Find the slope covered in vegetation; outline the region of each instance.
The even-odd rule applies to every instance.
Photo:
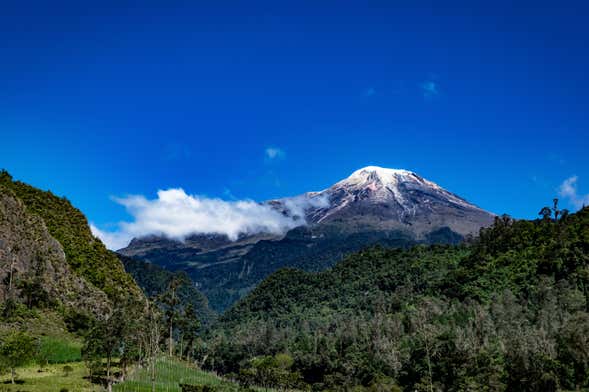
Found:
[[[183,311],[190,303],[200,322],[206,326],[216,318],[216,313],[209,308],[207,299],[195,286],[189,277],[184,272],[171,272],[157,265],[140,260],[118,255],[128,273],[132,276],[148,298],[155,298],[160,297],[168,291],[173,282],[177,282],[176,294],[178,299],[179,306]]]
[[[287,385],[290,379],[317,390],[369,389],[373,390],[524,391],[578,390],[589,386],[589,207],[571,215],[561,214],[556,220],[549,216],[537,221],[517,221],[502,216],[473,243],[455,246],[419,246],[406,250],[372,248],[350,256],[330,270],[314,274],[287,268],[275,273],[224,315],[208,340],[211,354],[205,363],[219,371],[239,374],[244,377],[269,373],[260,359],[286,355],[292,359],[288,377],[277,377],[273,383]]]
[[[58,197],[49,191],[43,191],[19,181],[13,181],[11,176],[5,171],[0,171],[0,185],[13,192],[24,204],[28,212],[41,218],[46,226],[51,236],[59,242],[63,249],[68,263],[77,274],[107,294],[111,300],[130,294],[136,296],[140,295],[140,291],[130,275],[125,272],[122,264],[116,256],[107,250],[103,243],[95,238],[91,232],[86,217],[65,198]]]

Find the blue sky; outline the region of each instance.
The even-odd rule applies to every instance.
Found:
[[[234,200],[261,200],[323,189],[360,167],[374,165],[412,170],[490,211],[530,219],[555,196],[564,180],[577,176],[565,205],[573,210],[589,191],[589,113],[588,6],[586,2],[530,3],[492,2],[485,5],[408,2],[254,2],[124,2],[6,2],[0,15],[0,164],[19,179],[69,198],[99,226],[106,229],[129,216],[111,197],[138,194],[155,199],[157,190],[180,187],[190,194]]]

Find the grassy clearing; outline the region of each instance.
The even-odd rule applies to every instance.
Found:
[[[19,383],[11,386],[9,374],[0,376],[0,392],[59,392],[65,389],[69,392],[100,392],[104,390],[100,386],[91,384],[88,380],[84,379],[88,373],[83,362],[72,362],[60,364],[52,364],[45,366],[41,372],[38,365],[32,365],[17,369],[17,379]],[[218,392],[239,392],[239,386],[212,373],[203,371],[187,363],[172,359],[163,358],[157,361],[156,370],[156,392],[181,392],[179,384],[204,385],[216,387]],[[151,379],[148,369],[142,368],[132,373],[124,383],[120,383],[113,386],[114,392],[151,392]],[[66,376],[63,369],[66,365],[72,368],[71,373]],[[272,391],[268,389],[253,388],[258,391]]]
[[[163,358],[157,361],[156,368],[156,392],[181,392],[179,384],[202,385],[213,386],[220,392],[232,392],[240,390],[239,386],[235,383],[226,380],[212,373],[201,370],[196,367],[184,362],[173,359]],[[124,383],[117,384],[113,388],[115,392],[151,392],[151,380],[148,368],[137,369]],[[269,389],[253,388],[257,391],[273,391]]]
[[[39,372],[39,366],[35,365],[17,369],[18,380],[23,384],[11,385],[9,375],[4,375],[0,377],[0,392],[59,392],[64,388],[71,392],[97,392],[102,390],[99,386],[93,385],[83,378],[87,375],[87,371],[83,363],[79,362],[77,363],[67,363],[73,370],[70,374],[66,376],[63,370],[65,364],[54,364],[43,367],[43,371]]]
[[[45,360],[50,364],[61,364],[82,361],[81,352],[82,344],[80,343],[65,339],[45,336],[40,338],[40,343],[39,358]]]
[[[171,359],[163,358],[157,361],[156,368],[156,391],[161,392],[181,392],[179,384],[206,385],[217,387],[219,391],[234,391],[238,390],[237,385],[228,381],[222,379],[214,374],[203,371],[186,363]],[[151,380],[149,370],[145,368],[141,368],[136,370],[125,382],[115,385],[114,392],[151,392]]]

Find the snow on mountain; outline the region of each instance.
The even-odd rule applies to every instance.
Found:
[[[304,197],[310,200],[309,207],[305,212],[306,222],[313,225],[336,224],[348,231],[356,231],[372,229],[403,229],[419,236],[443,227],[447,227],[463,235],[476,234],[481,227],[491,224],[494,216],[454,194],[408,170],[383,168],[375,166],[368,166],[355,171],[347,178],[320,192],[309,192],[296,198]],[[290,197],[269,202],[276,208],[284,207],[291,201]],[[322,200],[322,203],[313,203],[314,200]]]

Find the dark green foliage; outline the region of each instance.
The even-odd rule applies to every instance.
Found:
[[[202,324],[208,324],[215,319],[216,315],[208,306],[208,302],[206,298],[194,285],[190,278],[184,272],[171,272],[157,265],[147,262],[127,257],[121,255],[117,255],[123,264],[125,269],[135,280],[146,296],[150,298],[154,298],[160,296],[165,293],[168,289],[172,280],[179,280],[179,285],[176,291],[181,310],[185,309],[189,304],[193,311]]]
[[[62,313],[63,319],[66,325],[69,332],[75,333],[80,335],[84,335],[86,331],[90,329],[94,320],[92,316],[83,311],[80,311],[76,309],[69,308],[63,309]]]
[[[9,322],[22,321],[28,319],[37,317],[38,315],[36,311],[30,309],[25,305],[9,297],[4,303],[0,304],[0,320],[5,322]]]
[[[305,383],[316,390],[507,391],[533,391],[580,390],[589,386],[589,207],[574,214],[555,213],[537,221],[515,221],[506,216],[498,217],[493,227],[482,231],[480,237],[466,245],[448,246],[417,246],[407,250],[372,248],[352,255],[329,270],[317,274],[287,268],[274,273],[224,315],[207,340],[212,354],[206,358],[206,365],[219,371],[260,380],[265,377],[253,364],[286,352],[293,360],[291,371],[299,374]]]
[[[130,363],[143,359],[141,349],[143,342],[142,338],[146,325],[145,319],[146,311],[142,302],[136,302],[133,297],[129,297],[125,300],[115,303],[111,312],[102,318],[95,320],[85,337],[85,341],[82,350],[82,356],[89,370],[91,378],[101,381],[106,385],[111,385],[114,381],[113,372],[114,360],[118,358],[118,366],[123,375],[126,373],[127,368]]]
[[[250,360],[240,371],[238,378],[241,385],[247,387],[254,385],[269,387],[275,387],[293,389],[304,387],[300,373],[292,371],[292,367],[294,362],[292,357],[287,354],[277,354],[273,356],[266,356],[256,357]]]
[[[63,247],[68,264],[81,276],[103,291],[113,300],[130,294],[139,296],[139,291],[131,277],[124,270],[123,266],[116,256],[107,250],[103,243],[95,238],[91,232],[86,217],[65,198],[58,197],[49,191],[42,191],[27,184],[17,181],[13,181],[11,176],[5,171],[0,171],[0,184],[13,192],[25,205],[28,211],[41,217],[45,223],[49,232]]]
[[[20,289],[20,293],[23,298],[25,303],[29,309],[37,308],[41,308],[52,305],[51,301],[49,301],[49,296],[45,289],[43,288],[42,283],[36,276],[35,278],[23,279],[16,283],[16,287]]]

